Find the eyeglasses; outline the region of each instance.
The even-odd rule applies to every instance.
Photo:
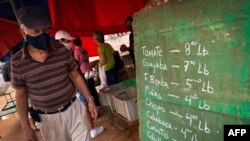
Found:
[[[63,38],[59,40],[65,43],[69,43],[71,41]]]

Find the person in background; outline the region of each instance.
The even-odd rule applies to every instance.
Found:
[[[92,68],[89,62],[89,57],[88,53],[86,49],[82,48],[82,43],[81,39],[77,38],[73,40],[74,46],[75,44],[74,57],[77,62],[78,62],[83,78],[85,78],[89,89],[91,94],[94,98],[94,99],[96,106],[101,106],[101,103],[100,105],[98,94],[95,88],[95,83]],[[90,114],[87,109],[86,112],[86,113],[88,117],[91,129],[90,134],[92,138],[96,137],[104,131],[104,129],[103,127],[99,127],[95,128],[94,123],[90,116]],[[79,94],[79,98],[81,101],[86,107],[88,110],[88,106],[86,98],[81,94]]]
[[[71,36],[68,32],[63,30],[58,30],[55,35],[55,39],[57,40],[59,45],[62,45],[70,52],[77,62],[79,66],[79,71],[84,81],[86,79],[84,76],[85,72],[86,74],[87,77],[93,76],[91,71],[91,74],[90,75],[91,67],[89,63],[87,51],[79,46],[81,40]],[[80,100],[86,107],[86,115],[91,129],[90,132],[91,137],[93,138],[101,134],[104,130],[104,128],[102,127],[95,128],[93,120],[91,118],[88,108],[88,103],[86,99],[81,93],[79,90],[77,93],[77,96]],[[99,98],[95,88],[94,80],[92,77],[91,79],[87,79],[87,85],[90,91],[91,95],[92,95],[97,106],[100,106]],[[73,41],[76,46],[76,48],[73,54],[72,50],[72,43]],[[89,73],[89,76],[87,76],[88,75]]]
[[[135,65],[135,61],[134,50],[134,36],[132,26],[133,19],[132,16],[130,16],[126,18],[125,23],[127,26],[129,32],[130,30],[129,41],[129,47],[128,47],[124,44],[123,43],[120,47],[120,51],[122,52],[129,51],[129,53],[132,59],[134,65]]]
[[[2,75],[5,82],[9,82],[12,80],[10,79],[11,77],[10,78],[11,73],[10,75],[11,70],[10,65],[10,60],[8,60],[3,66],[2,71]],[[22,49],[18,47],[13,47],[10,52],[11,56],[11,57],[19,51]]]
[[[80,70],[84,78],[86,79],[88,87],[91,93],[94,98],[96,106],[101,106],[99,100],[99,98],[97,92],[95,88],[94,75],[96,74],[92,71],[92,67],[89,61],[89,57],[88,53],[86,49],[82,48],[82,40],[79,38],[77,38],[73,40],[74,46],[75,44],[74,57],[76,61],[77,61],[80,68]]]
[[[117,70],[115,68],[115,62],[113,54],[114,50],[110,44],[106,43],[105,44],[104,38],[104,34],[100,31],[96,31],[93,33],[94,39],[94,40],[98,45],[98,51],[100,62],[99,61],[100,66],[104,68],[107,80],[108,85],[111,85],[117,83]]]
[[[16,98],[17,108],[24,135],[27,141],[36,141],[35,135],[30,126],[28,119],[28,99],[30,99],[36,112],[36,121],[39,121],[39,127],[45,141],[54,141],[58,140],[63,141],[77,141],[81,140],[88,141],[90,140],[89,130],[87,124],[87,119],[85,117],[86,112],[85,108],[78,99],[75,98],[76,92],[76,86],[86,98],[88,102],[88,106],[92,118],[97,118],[97,110],[92,96],[91,96],[86,84],[82,78],[78,71],[78,66],[69,52],[67,52],[65,48],[56,48],[51,45],[49,34],[45,32],[51,27],[51,23],[45,12],[41,7],[34,6],[32,7],[23,7],[17,11],[17,17],[20,22],[20,28],[25,34],[26,42],[22,50],[14,55],[11,60],[11,82],[16,91]]]
[[[67,32],[63,30],[60,30],[56,32],[55,37],[56,40],[59,41],[59,44],[64,45],[68,51],[70,51],[73,55],[72,46],[72,42],[75,38],[73,37]]]

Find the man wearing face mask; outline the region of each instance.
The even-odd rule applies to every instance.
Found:
[[[71,46],[72,48],[72,40],[76,39],[73,37],[67,32],[63,30],[58,30],[60,31],[57,31],[55,35],[55,39],[61,43],[63,45],[72,53]]]
[[[92,118],[97,118],[97,109],[85,83],[79,73],[77,65],[72,56],[65,48],[55,48],[50,42],[50,38],[47,32],[51,24],[49,19],[41,7],[24,7],[17,11],[17,17],[20,22],[20,29],[25,33],[26,42],[22,50],[14,55],[11,60],[11,81],[12,85],[16,90],[16,95],[17,109],[20,119],[24,135],[27,141],[35,141],[35,135],[29,124],[27,108],[28,110],[28,97],[34,106],[34,119],[39,122],[40,120],[39,126],[45,141],[53,141],[57,140],[64,141],[77,141],[81,140],[88,141],[90,140],[89,130],[87,126],[87,120],[85,114],[85,108],[78,99],[75,98],[76,90],[76,86],[88,100],[88,105]]]

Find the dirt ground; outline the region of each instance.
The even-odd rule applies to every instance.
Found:
[[[94,141],[139,141],[139,137],[138,124],[132,125],[127,126],[127,128],[126,132],[123,131],[114,124],[111,123],[109,119],[105,109],[101,108],[99,111],[100,115],[97,120],[94,121],[96,127],[101,126],[105,128],[104,132],[99,136],[91,140]],[[17,113],[15,113],[1,118],[0,121],[0,141],[24,141],[24,138],[19,119]],[[4,96],[0,96],[0,109],[2,109],[6,102]],[[43,141],[42,135],[41,135],[40,131],[36,131],[39,141]],[[115,117],[114,119],[115,123],[119,123],[119,119],[117,116],[113,116]]]

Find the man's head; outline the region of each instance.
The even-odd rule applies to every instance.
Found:
[[[94,41],[100,44],[100,43],[104,43],[104,34],[100,31],[95,31],[93,34],[94,38]]]
[[[82,42],[80,38],[77,38],[73,40],[75,46],[77,47],[81,47],[82,46]]]
[[[71,41],[75,39],[75,38],[70,35],[69,33],[63,30],[60,30],[56,32],[55,37],[56,40],[60,41],[60,43],[64,45],[66,48],[70,50],[72,45],[71,42]]]
[[[132,31],[132,24],[133,20],[132,16],[128,16],[125,20],[125,24],[127,25],[129,31]]]
[[[25,38],[26,42],[32,46],[32,47],[37,49],[40,50],[46,50],[49,48],[50,44],[50,38],[48,34],[48,28],[51,27],[51,23],[49,18],[47,17],[46,13],[43,8],[35,6],[31,7],[24,7],[20,8],[17,12],[17,16],[20,26],[21,33],[22,33]]]

